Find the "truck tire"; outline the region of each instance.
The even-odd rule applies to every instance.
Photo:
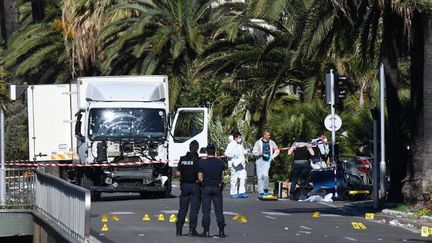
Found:
[[[91,201],[94,202],[100,199],[101,193],[93,190],[90,188],[95,184],[93,179],[91,175],[91,173],[89,173],[85,170],[81,170],[79,174],[80,174],[80,183],[81,187],[88,189],[90,192],[91,197]]]
[[[164,192],[160,195],[164,198],[168,198],[171,197],[172,185],[171,177],[169,177],[167,181],[165,183],[166,188]]]

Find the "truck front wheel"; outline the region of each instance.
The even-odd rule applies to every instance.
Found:
[[[100,199],[101,193],[92,189],[91,187],[95,185],[94,179],[91,172],[83,169],[78,173],[80,177],[79,179],[81,187],[88,189],[90,192],[91,197],[91,201],[96,201]]]

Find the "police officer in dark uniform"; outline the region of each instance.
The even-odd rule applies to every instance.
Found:
[[[204,159],[199,162],[199,169],[198,178],[202,183],[202,208],[203,214],[202,223],[204,230],[202,236],[206,237],[210,237],[209,231],[210,225],[210,220],[211,204],[213,201],[214,209],[219,229],[219,237],[225,237],[224,226],[225,228],[225,222],[223,212],[223,200],[222,196],[223,184],[222,180],[223,178],[224,165],[222,161],[215,157],[215,146],[212,144],[208,144],[207,149],[208,158]]]
[[[198,142],[194,140],[190,143],[189,150],[186,155],[181,157],[178,166],[176,173],[180,178],[180,187],[181,191],[180,198],[180,208],[178,212],[176,226],[176,236],[182,236],[182,230],[187,212],[190,204],[190,211],[189,215],[190,219],[189,226],[190,227],[189,236],[199,236],[196,230],[198,214],[199,210],[200,202],[200,189],[198,185],[198,165],[199,157],[198,150],[199,146]]]
[[[292,144],[288,151],[288,155],[291,155],[294,151],[294,159],[292,167],[292,174],[290,192],[290,199],[294,201],[294,193],[298,179],[300,179],[301,192],[300,199],[306,199],[306,181],[309,170],[309,160],[310,156],[314,156],[314,152],[310,145],[306,141],[305,137],[302,136]]]

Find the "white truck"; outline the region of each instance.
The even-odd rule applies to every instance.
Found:
[[[16,97],[20,89],[26,92],[28,108],[29,148],[29,160],[37,162],[74,163],[81,166],[74,166],[75,181],[92,192],[92,199],[98,200],[101,192],[138,192],[142,195],[148,192],[156,192],[166,196],[171,193],[171,168],[176,167],[179,157],[187,152],[190,141],[197,140],[202,148],[207,145],[208,127],[208,108],[179,108],[174,117],[169,111],[168,77],[164,76],[107,76],[105,77],[87,77],[79,78],[70,84],[30,85],[28,87],[16,86],[11,87],[11,98]]]

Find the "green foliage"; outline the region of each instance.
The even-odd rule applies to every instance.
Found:
[[[28,160],[28,144],[29,146],[28,137],[27,106],[21,101],[16,101],[10,103],[6,105],[5,116],[5,140],[6,148],[5,152],[6,160]]]
[[[99,39],[106,56],[102,63],[102,73],[107,74],[167,74],[172,82],[173,89],[170,89],[170,99],[174,105],[181,92],[187,85],[191,85],[191,81],[188,71],[193,61],[203,50],[208,40],[205,36],[210,8],[211,0],[197,0],[175,1],[166,0],[156,1],[148,1],[140,0],[133,3],[121,3],[113,7],[107,15],[114,14],[118,11],[128,10],[133,13],[122,18],[115,20],[104,28],[99,35]]]
[[[63,83],[69,81],[70,73],[68,54],[65,49],[65,44],[62,33],[56,28],[54,23],[40,23],[27,26],[12,35],[9,41],[9,45],[4,58],[4,66],[9,69],[15,69],[15,74],[21,84],[25,82],[32,84],[45,83]]]
[[[200,81],[193,85],[188,86],[182,93],[178,100],[178,106],[183,107],[201,107],[208,106],[216,100],[222,91],[223,86],[219,79],[214,78],[212,79],[207,78]]]

